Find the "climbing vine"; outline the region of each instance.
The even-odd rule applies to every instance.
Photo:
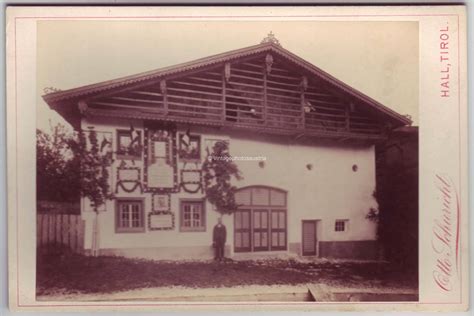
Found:
[[[223,141],[217,141],[212,149],[212,152],[208,154],[207,158],[203,164],[202,168],[205,194],[209,202],[215,206],[217,212],[224,214],[230,214],[238,208],[235,198],[236,187],[231,184],[232,177],[238,180],[243,179],[237,165],[233,162],[232,157],[229,153],[228,143]]]

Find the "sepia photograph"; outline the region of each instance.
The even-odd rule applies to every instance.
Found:
[[[231,302],[235,301],[266,302],[418,302],[419,213],[418,192],[419,24],[415,21],[388,22],[384,21],[94,21],[54,20],[37,22],[36,169],[36,300],[41,301],[101,301],[130,300]]]

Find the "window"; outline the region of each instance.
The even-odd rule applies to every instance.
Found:
[[[141,132],[134,129],[128,130],[117,130],[117,154],[122,158],[127,159],[131,159],[140,158],[142,149],[141,144]]]
[[[201,146],[201,137],[198,135],[190,135],[188,133],[184,134],[179,134],[179,158],[185,160],[199,160],[200,162],[201,156],[200,148]]]
[[[260,186],[253,186],[244,188],[238,190],[235,194],[236,203],[240,205],[247,206],[264,206],[279,207],[286,208],[286,192],[282,190],[268,187]]]
[[[120,233],[123,232],[145,232],[144,217],[143,200],[139,200],[117,200],[116,207],[116,232]]]
[[[335,223],[335,231],[338,232],[343,232],[347,230],[347,224],[348,220],[336,220]]]
[[[205,226],[205,209],[203,200],[181,200],[181,222],[180,227],[181,231],[205,231],[206,227]]]

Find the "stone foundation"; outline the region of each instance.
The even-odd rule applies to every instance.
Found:
[[[117,256],[129,258],[136,258],[158,260],[208,260],[214,258],[214,249],[210,246],[194,246],[190,247],[168,247],[146,248],[112,248],[100,249],[100,256]],[[230,257],[231,248],[230,245],[226,245],[225,250],[225,256]],[[86,249],[85,254],[90,256],[90,249]]]
[[[214,258],[214,249],[209,246],[190,246],[188,247],[170,247],[148,248],[121,248],[100,249],[100,255],[107,256],[118,256],[130,258],[139,258],[159,260],[208,260]],[[325,258],[348,259],[367,260],[381,260],[381,253],[378,241],[370,240],[365,241],[319,241],[319,252],[316,257]],[[278,257],[284,259],[288,259],[294,256],[302,256],[301,243],[289,243],[288,247],[288,251],[266,252],[256,252],[240,253],[231,255],[231,245],[226,245],[225,250],[225,256],[229,258],[252,260],[257,258],[259,259],[273,257]],[[90,249],[85,249],[85,254],[90,255]]]
[[[371,240],[364,241],[319,241],[319,257],[326,258],[351,259],[368,260],[380,260],[380,250],[377,241]]]

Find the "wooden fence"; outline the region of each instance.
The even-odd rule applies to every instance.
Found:
[[[48,251],[53,251],[62,247],[66,247],[75,252],[82,253],[84,249],[84,221],[82,220],[80,215],[62,214],[43,214],[39,213],[37,216],[37,246]]]
[[[37,213],[60,214],[67,214],[80,215],[80,205],[79,201],[74,203],[65,202],[61,202],[42,200],[37,200]]]

